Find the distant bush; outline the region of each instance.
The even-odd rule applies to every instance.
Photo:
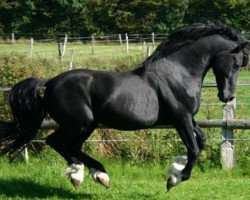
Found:
[[[17,54],[13,53],[14,54],[1,54],[0,57],[0,85],[1,87],[6,86],[12,86],[18,82],[25,79],[29,77],[49,77],[53,74],[55,74],[54,69],[58,68],[54,65],[54,63],[45,59],[35,59],[37,60],[29,59],[21,54]],[[11,117],[9,109],[7,102],[7,93],[1,93],[0,96],[0,119],[4,120],[9,119]]]

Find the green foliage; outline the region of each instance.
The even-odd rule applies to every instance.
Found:
[[[250,32],[250,24],[249,20],[250,14],[250,2],[247,0],[181,0],[134,0],[127,1],[107,0],[55,0],[51,1],[37,0],[14,0],[14,1],[0,0],[0,33],[5,34],[10,34],[11,32],[20,33],[26,33],[26,37],[32,34],[34,38],[38,34],[55,36],[66,33],[70,34],[83,35],[94,33],[130,33],[161,32],[163,33],[170,32],[183,25],[204,18],[220,18],[230,25],[246,32]]]
[[[250,1],[246,0],[238,0],[240,1],[232,0],[214,0],[210,1],[206,0],[190,0],[189,7],[189,8],[186,13],[186,22],[190,23],[191,22],[201,18],[219,18],[221,19],[233,27],[238,28],[238,29],[243,31],[248,32],[250,31],[250,23],[248,19],[249,19],[250,15]]]
[[[48,62],[48,60],[44,59],[39,59],[33,60],[28,58],[21,54],[12,53],[10,54],[1,54],[0,57],[0,71],[1,77],[0,82],[0,86],[12,86],[18,82],[25,79],[29,77],[48,77],[48,74],[52,75],[56,67],[53,62]],[[10,111],[7,102],[7,93],[2,93],[1,91],[0,98],[0,119],[5,120],[6,120],[11,118]]]

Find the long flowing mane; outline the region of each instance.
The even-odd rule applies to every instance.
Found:
[[[200,38],[211,35],[216,34],[218,34],[228,39],[236,42],[240,44],[241,43],[246,41],[246,39],[243,34],[239,31],[235,29],[228,26],[221,21],[219,20],[204,20],[204,21],[180,28],[180,29],[170,34],[165,41],[160,44],[149,58],[144,61],[142,65],[146,65],[156,60],[171,54],[180,49],[184,47],[193,43]],[[249,51],[247,48],[243,48],[244,57],[243,66],[247,64]]]

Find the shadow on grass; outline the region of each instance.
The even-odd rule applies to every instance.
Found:
[[[63,188],[56,187],[43,185],[34,182],[30,180],[20,179],[6,179],[4,180],[0,180],[0,193],[8,198],[12,198],[19,197],[26,199],[27,198],[41,198],[46,199],[52,197],[56,197],[59,199],[92,199],[94,195],[83,193],[74,193],[74,191],[70,191]]]

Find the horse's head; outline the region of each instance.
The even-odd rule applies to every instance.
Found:
[[[223,102],[227,102],[233,100],[234,98],[237,80],[238,74],[240,68],[246,66],[248,62],[248,51],[247,46],[249,43],[248,41],[238,45],[238,46],[233,49],[220,52],[214,56],[211,63],[216,79],[218,90],[218,95],[219,99]]]

